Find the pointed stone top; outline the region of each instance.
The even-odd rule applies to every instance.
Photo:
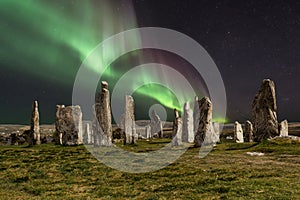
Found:
[[[156,116],[157,114],[155,110],[152,110],[151,113],[152,116]]]
[[[125,99],[132,100],[133,100],[133,97],[129,95],[125,95]]]
[[[271,82],[271,80],[269,79],[264,79],[263,82]]]
[[[204,98],[203,96],[203,98],[198,101],[202,103],[207,102],[209,104],[211,104],[211,102],[210,98],[205,96]]]
[[[185,102],[184,107],[185,110],[189,110],[190,108],[190,103],[189,102]]]
[[[153,111],[152,109],[151,113],[151,117],[150,115],[151,120],[158,121],[160,121],[160,117],[159,116],[154,109]]]
[[[32,105],[33,109],[37,110],[38,108],[38,101],[34,101]]]
[[[270,85],[268,86],[272,88],[276,86],[275,85],[274,81],[273,81],[269,79],[264,79],[262,82],[261,88],[262,87],[267,87],[265,86]]]
[[[251,124],[252,124],[251,121],[247,120],[246,123]]]
[[[194,99],[196,101],[198,101],[198,96],[195,96]]]
[[[101,81],[102,89],[108,89],[108,83],[106,81],[102,81],[102,83]]]
[[[174,115],[175,119],[179,118],[180,117],[179,114],[178,110],[175,108],[174,111]]]

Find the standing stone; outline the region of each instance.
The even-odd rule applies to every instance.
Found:
[[[288,122],[289,121],[285,120],[281,122],[279,126],[280,137],[281,136],[283,137],[288,136]]]
[[[259,142],[266,139],[272,138],[279,135],[278,126],[277,116],[276,111],[277,111],[275,91],[275,86],[274,82],[268,79],[263,80],[263,81],[259,91],[257,95],[256,95],[252,105],[253,124],[254,134],[254,140],[258,142]]]
[[[96,115],[99,125],[99,129],[100,133],[98,133],[99,141],[100,139],[99,143],[95,146],[101,145],[99,146],[111,146],[112,144],[112,122],[111,115],[110,98],[110,94],[108,88],[108,83],[104,81],[101,82],[102,88],[101,93],[98,93],[96,100],[95,108],[96,110]]]
[[[121,128],[124,132],[125,128],[125,113],[123,113],[120,117],[119,128]]]
[[[251,122],[247,120],[245,123],[245,136],[244,141],[247,142],[253,142],[253,126]]]
[[[97,117],[96,112],[96,106],[100,106],[95,104],[94,104],[92,108],[93,112],[92,128],[93,136],[93,143],[94,147],[99,147],[100,145],[101,131]]]
[[[30,131],[32,132],[33,138],[32,137],[33,144],[41,144],[40,137],[40,133],[39,118],[38,103],[39,102],[35,101],[33,103],[32,109],[31,122],[31,126]]]
[[[151,118],[150,124],[151,130],[151,135],[153,136],[157,134],[159,138],[162,138],[163,136],[163,130],[162,123],[159,116],[155,111],[156,110],[152,110],[150,118]]]
[[[91,129],[90,124],[91,123],[87,122],[85,124],[85,131],[83,133],[83,143],[86,144],[92,144],[93,142],[93,138]]]
[[[136,134],[135,125],[134,106],[134,100],[132,96],[126,95],[125,98],[125,108],[124,127],[125,136],[124,140],[124,144],[135,144],[136,142],[137,137]]]
[[[238,143],[244,143],[243,131],[242,126],[239,122],[236,121],[234,125],[234,141]]]
[[[78,145],[83,143],[82,124],[82,114],[80,106],[69,106],[65,107],[64,105],[57,105],[56,120],[56,125],[57,137],[56,141],[59,141],[60,144],[65,145]]]
[[[193,116],[193,120],[194,126],[193,124],[194,132],[194,136],[198,130],[200,115],[200,113],[198,101],[198,99],[197,95],[194,99],[194,107]]]
[[[190,108],[190,106],[189,102],[186,102],[184,105],[183,123],[182,128],[182,141],[185,142],[191,143],[194,142],[194,131],[193,116],[193,112]]]
[[[212,123],[213,131],[213,143],[217,143],[220,142],[220,124],[218,122],[214,122]]]
[[[182,119],[181,119],[177,110],[178,109],[174,109],[174,113],[173,130],[173,134],[172,145],[174,146],[178,146],[182,145]]]
[[[195,120],[199,122],[197,131],[194,139],[195,147],[200,147],[204,141],[207,136],[206,142],[207,140],[209,143],[212,142],[211,139],[213,133],[212,122],[212,104],[209,98],[207,97],[205,97],[198,101],[199,109],[199,115],[197,119]]]
[[[150,139],[152,137],[151,134],[151,126],[149,125],[145,127],[146,137],[146,139]]]
[[[61,130],[60,126],[62,126],[62,121],[64,120],[61,120],[61,110],[65,108],[65,106],[63,105],[56,105],[56,117],[55,126],[56,132],[55,130],[54,140],[56,144],[62,144],[62,132],[59,130]]]

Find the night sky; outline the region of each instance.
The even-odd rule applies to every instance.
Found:
[[[28,0],[24,1],[14,0],[1,0],[0,5],[0,64],[1,68],[0,81],[1,86],[0,105],[0,123],[18,123],[25,124],[29,123],[32,101],[38,100],[40,105],[40,113],[41,123],[54,123],[55,105],[60,104],[70,105],[72,101],[72,90],[76,74],[82,62],[99,42],[112,35],[128,29],[140,27],[160,27],[172,29],[183,33],[194,39],[206,49],[218,67],[224,81],[227,97],[227,116],[228,122],[238,120],[242,122],[251,118],[251,107],[252,101],[263,79],[269,78],[275,81],[276,86],[279,121],[286,118],[290,121],[300,121],[300,99],[300,2],[291,0],[247,1],[233,0],[229,1],[197,0],[139,0],[135,1],[125,0],[100,1],[92,0],[88,1],[72,0]],[[131,53],[117,60],[105,74],[103,78],[109,82],[112,88],[119,76],[135,64],[155,61],[172,65],[178,70],[187,71],[186,76],[190,77],[191,71],[185,69],[191,67],[185,60],[165,52],[145,50]],[[143,118],[145,112],[152,103],[158,102],[164,104],[170,110],[172,106],[164,99],[167,92],[163,89],[151,88],[145,92],[143,88],[135,95],[137,103],[137,118]],[[194,82],[199,85],[199,93],[206,94],[205,84],[200,80]],[[108,55],[114,55],[114,48],[106,50]],[[91,66],[91,71],[98,71]]]

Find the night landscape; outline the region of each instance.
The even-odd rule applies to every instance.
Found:
[[[0,58],[1,73],[0,120],[0,199],[300,199],[300,90],[300,3],[292,0],[235,1],[175,0],[152,1],[148,0],[23,0],[1,0],[0,5],[0,39],[1,43]]]

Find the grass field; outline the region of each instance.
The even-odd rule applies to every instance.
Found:
[[[133,174],[121,172],[105,166],[95,159],[83,146],[65,147],[48,144],[33,147],[19,146],[0,146],[0,199],[7,199],[138,199],[300,199],[300,144],[286,140],[268,141],[258,144],[254,143],[236,144],[231,143],[219,144],[209,155],[202,159],[198,158],[199,148],[191,148],[174,163],[160,170],[151,173]],[[139,141],[138,145],[123,147],[128,150],[139,152],[154,150],[165,145],[168,139],[157,140],[153,142]],[[265,156],[250,156],[245,152],[264,152]],[[117,145],[122,147],[121,143]]]

